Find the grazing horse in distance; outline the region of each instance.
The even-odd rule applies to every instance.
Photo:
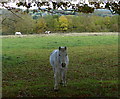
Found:
[[[45,31],[45,34],[50,34],[52,32],[50,31]]]
[[[68,67],[69,61],[69,60],[67,52],[67,47],[59,47],[59,49],[53,51],[50,56],[50,64],[52,65],[54,73],[55,84],[54,85],[54,90],[57,91],[58,89],[58,84],[63,84],[63,86],[66,86],[66,75]]]
[[[20,32],[15,32],[15,35],[22,35],[22,33]]]

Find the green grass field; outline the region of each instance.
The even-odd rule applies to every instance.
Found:
[[[2,85],[3,89],[3,97],[117,97],[118,95],[118,37],[116,36],[64,36],[64,38],[61,34],[61,36],[49,36],[39,37],[7,38],[3,38],[2,41],[2,52],[2,58],[3,70],[2,68],[3,76],[3,81]],[[53,90],[54,80],[53,75],[52,66],[50,66],[49,59],[50,53],[55,49],[59,47],[60,46],[67,46],[68,48],[68,53],[70,61],[69,67],[67,75],[67,87],[64,87],[60,86],[60,90],[58,92],[54,92]]]

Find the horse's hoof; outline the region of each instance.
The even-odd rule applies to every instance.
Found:
[[[62,81],[61,83],[60,81],[60,85],[63,85]]]
[[[55,93],[56,92],[60,91],[58,89],[54,89]]]
[[[63,84],[63,87],[67,87],[67,85],[65,84]]]

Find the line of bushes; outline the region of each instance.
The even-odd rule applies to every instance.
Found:
[[[43,33],[47,30],[48,30],[54,33],[55,32],[65,33],[66,32],[79,32],[77,33],[84,32],[118,32],[118,17],[120,17],[116,15],[116,16],[109,17],[91,16],[86,15],[82,16],[59,16],[57,15],[41,17],[42,18],[36,19],[36,20],[32,18],[33,17],[27,14],[18,14],[21,18],[18,17],[14,15],[9,13],[9,16],[7,12],[7,14],[4,14],[2,18],[2,33],[3,35],[8,34],[13,34],[17,31],[23,32],[21,33],[24,34],[38,34]]]

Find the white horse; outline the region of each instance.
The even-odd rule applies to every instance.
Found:
[[[58,90],[58,86],[59,82],[61,84],[63,84],[63,86],[66,86],[66,75],[68,67],[69,61],[69,59],[67,53],[67,48],[65,47],[59,47],[59,49],[53,51],[50,56],[50,64],[52,65],[54,73],[55,84],[54,85],[54,90],[58,91],[56,90]]]
[[[22,33],[20,32],[15,32],[15,35],[22,35]]]
[[[45,34],[50,34],[52,32],[50,31],[45,31]]]

